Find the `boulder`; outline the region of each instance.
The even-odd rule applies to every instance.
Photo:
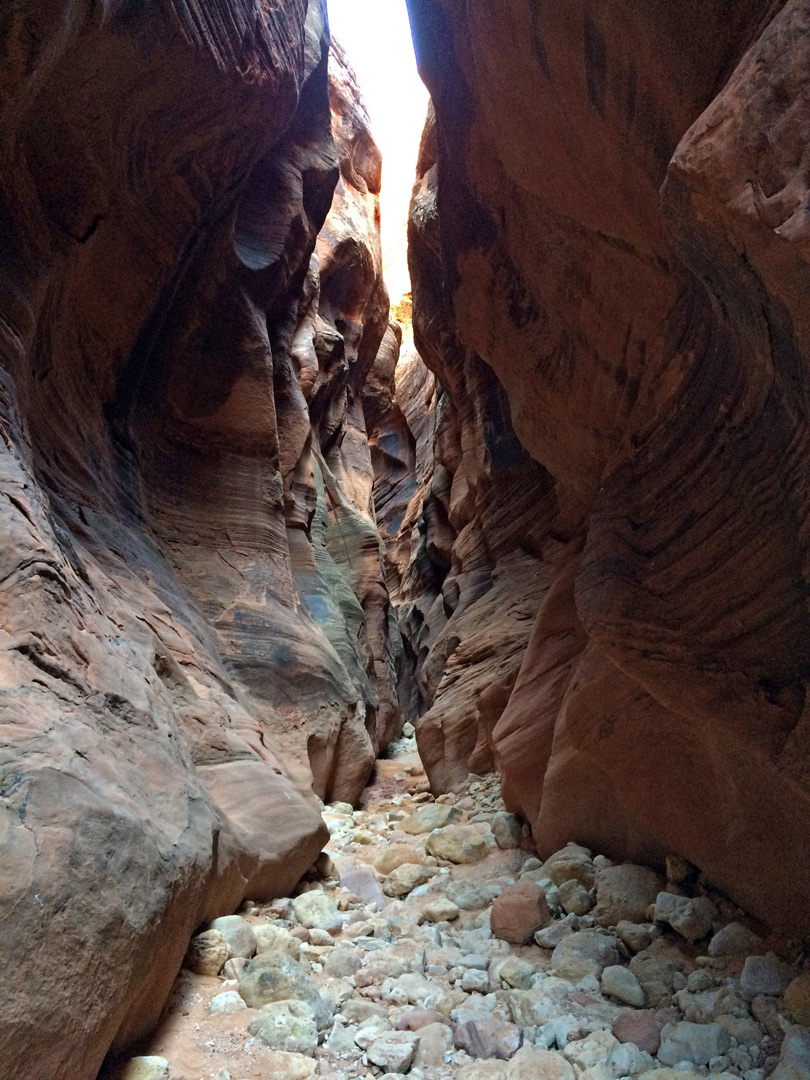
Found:
[[[169,1080],[170,1075],[169,1068],[169,1063],[165,1058],[157,1056],[142,1056],[131,1058],[123,1068],[120,1074],[120,1080]]]
[[[621,1003],[642,1009],[646,1000],[644,991],[635,975],[628,968],[617,965],[605,967],[601,976],[601,990],[603,994]]]
[[[782,1043],[779,1060],[771,1076],[771,1080],[805,1080],[810,1074],[810,1032],[799,1028],[793,1028],[788,1030]]]
[[[513,814],[503,811],[499,811],[494,815],[490,824],[498,847],[502,849],[511,849],[519,847],[522,839],[522,824],[520,818]]]
[[[716,932],[710,940],[707,951],[710,957],[724,957],[748,954],[757,951],[761,940],[754,932],[744,925],[738,922],[731,922]]]
[[[266,952],[285,952],[297,961],[300,956],[301,941],[287,929],[270,922],[253,926],[254,937],[256,941],[256,952],[260,954]]]
[[[403,1030],[418,1031],[429,1025],[438,1024],[446,1024],[446,1017],[439,1011],[414,1008],[403,1012],[398,1016],[395,1026],[397,1030]]]
[[[712,1059],[722,1055],[728,1050],[731,1044],[728,1032],[719,1023],[699,1024],[685,1021],[665,1025],[661,1032],[661,1043],[658,1052],[658,1058],[662,1064],[671,1066],[686,1061],[698,1066],[707,1066]]]
[[[370,868],[357,865],[349,862],[341,863],[339,879],[340,887],[350,893],[358,896],[366,907],[379,911],[385,910],[386,901],[376,876]]]
[[[228,990],[220,993],[214,996],[209,1004],[209,1011],[212,1013],[218,1013],[231,1014],[245,1010],[247,1006],[241,995],[236,990]]]
[[[314,1057],[318,1044],[318,1030],[312,1008],[304,1001],[293,999],[276,1001],[263,1005],[248,1025],[248,1032],[259,1039],[272,1049]]]
[[[317,1074],[317,1064],[312,1058],[299,1053],[277,1051],[262,1056],[262,1080],[309,1080]]]
[[[429,881],[436,874],[436,868],[423,864],[404,863],[398,866],[388,874],[383,883],[383,890],[386,895],[393,897],[405,896],[415,888]]]
[[[413,1059],[413,1066],[422,1070],[443,1068],[452,1052],[454,1043],[452,1030],[443,1020],[426,1024],[418,1027],[419,1039]]]
[[[562,1054],[534,1046],[523,1045],[509,1062],[508,1073],[509,1080],[575,1080],[576,1073],[573,1067]]]
[[[318,1030],[324,1030],[332,1022],[332,1011],[320,995],[314,983],[300,964],[285,953],[263,953],[248,962],[239,980],[238,990],[248,1007],[259,1009],[268,1004],[291,999],[302,1002],[312,1011]]]
[[[637,953],[630,961],[629,968],[638,980],[644,991],[649,1005],[655,1008],[668,1003],[676,989],[676,982],[681,986],[685,984],[680,963],[670,957],[656,954],[650,951]]]
[[[364,1051],[382,1034],[392,1031],[386,1018],[380,1015],[372,1015],[360,1025],[354,1034],[354,1041],[357,1047]]]
[[[693,942],[705,938],[711,932],[713,922],[718,916],[717,908],[707,897],[690,898],[666,892],[660,892],[655,900],[654,919],[667,923],[678,933],[688,941]]]
[[[641,1050],[653,1056],[657,1054],[661,1041],[660,1037],[661,1027],[653,1010],[638,1009],[634,1008],[620,1012],[613,1022],[611,1030],[613,1035],[622,1043],[633,1043]]]
[[[429,854],[456,864],[467,864],[481,862],[496,846],[494,838],[488,826],[474,825],[449,825],[430,834],[426,849]]]
[[[229,952],[229,959],[238,957],[249,958],[257,952],[257,942],[253,927],[238,915],[230,915],[215,919],[208,925],[207,930],[221,933],[227,944]]]
[[[416,852],[412,846],[393,844],[385,849],[374,862],[375,869],[382,874],[387,875],[402,864],[409,863],[420,864],[423,860],[424,856]]]
[[[493,971],[493,977],[498,978],[508,987],[525,990],[530,988],[537,970],[534,965],[516,956],[510,956],[496,965]]]
[[[364,998],[350,998],[342,1004],[341,1014],[347,1023],[356,1024],[362,1024],[372,1017],[377,1017],[381,1019],[387,1019],[388,1011],[384,1006]]]
[[[434,803],[428,803],[417,808],[415,812],[398,823],[398,828],[405,833],[416,835],[431,832],[436,829],[458,821],[462,818],[462,812],[454,805]]]
[[[569,1041],[563,1051],[565,1057],[587,1075],[588,1070],[595,1069],[604,1070],[609,1077],[617,1077],[640,1073],[645,1066],[649,1067],[652,1063],[648,1057],[629,1044],[621,1044],[609,1031],[597,1030],[582,1038]]]
[[[462,910],[477,911],[489,906],[502,891],[501,886],[485,884],[473,881],[468,880],[459,882],[453,881],[447,886],[446,895],[451,900]]]
[[[571,914],[579,916],[588,914],[594,906],[594,899],[590,891],[583,885],[574,879],[570,879],[558,887],[557,896],[559,903],[567,914]]]
[[[420,1034],[413,1032],[400,1030],[386,1032],[371,1043],[366,1050],[369,1061],[380,1068],[397,1073],[404,1073],[408,1071],[420,1041]]]
[[[436,1011],[448,1017],[455,1004],[453,995],[439,980],[433,981],[417,973],[407,972],[400,976],[386,981],[382,989],[384,998],[398,1005],[412,1004],[421,1009]]]
[[[473,1058],[496,1058],[506,1061],[517,1052],[523,1042],[523,1032],[519,1027],[498,1020],[493,1017],[480,1017],[456,1024],[454,1035],[454,1042],[456,1047],[465,1051]]]
[[[782,995],[795,977],[795,970],[772,953],[762,956],[749,956],[744,963],[740,979],[741,990],[746,998],[750,1000],[760,995]]]
[[[423,917],[429,922],[434,923],[446,921],[452,921],[458,918],[460,914],[460,908],[446,897],[441,897],[425,905],[422,911]]]
[[[463,972],[460,983],[456,982],[464,992],[486,994],[490,992],[491,986],[491,982],[489,974],[485,970],[468,969]]]
[[[542,867],[542,875],[550,880],[558,886],[571,879],[578,880],[588,891],[594,887],[596,873],[590,850],[576,844],[570,843],[564,848],[556,852],[545,861]]]
[[[786,1012],[793,1022],[806,1028],[810,1028],[810,973],[806,972],[791,980],[784,992],[784,1004]]]
[[[647,949],[660,931],[653,923],[635,923],[623,920],[615,925],[614,931],[619,939],[624,943],[631,952],[637,953]]]
[[[324,971],[327,975],[340,978],[345,977],[350,979],[362,965],[362,959],[353,950],[344,948],[335,948],[325,960],[324,965]]]
[[[189,944],[184,961],[184,965],[197,974],[204,975],[216,976],[230,957],[230,948],[224,936],[217,930],[206,930],[192,938]]]
[[[663,888],[664,881],[661,875],[649,868],[631,864],[618,864],[598,871],[596,875],[596,905],[593,916],[601,926],[614,926],[620,922],[643,923],[647,918],[647,911]]]
[[[526,991],[513,990],[508,993],[507,1000],[510,1015],[513,1022],[522,1028],[540,1027],[559,1016],[559,998],[552,994],[548,993],[545,979],[540,985]],[[571,989],[566,983],[567,990]]]
[[[458,1070],[455,1080],[507,1080],[507,1070],[503,1064],[492,1059],[491,1061],[478,1061],[461,1066]]]
[[[531,941],[534,934],[548,924],[551,918],[543,889],[532,881],[520,881],[514,885],[507,888],[495,900],[492,906],[490,922],[494,935],[513,944],[521,945]]]
[[[315,928],[334,933],[340,932],[346,918],[339,912],[335,903],[321,891],[310,891],[294,898],[292,904],[295,917],[301,925],[307,928]]]
[[[588,929],[571,934],[561,940],[552,952],[551,963],[551,970],[557,977],[576,983],[588,976],[600,977],[605,968],[619,963],[621,959],[615,937],[600,930]]]
[[[242,973],[248,961],[244,958],[235,958],[226,962],[221,973],[224,978],[230,980],[238,980]]]

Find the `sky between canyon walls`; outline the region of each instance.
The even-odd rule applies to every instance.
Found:
[[[407,217],[421,134],[427,110],[428,94],[417,73],[405,0],[328,0],[331,31],[343,46],[360,82],[372,123],[372,132],[383,156],[381,205],[383,254],[385,277],[393,305],[410,287],[407,265]]]

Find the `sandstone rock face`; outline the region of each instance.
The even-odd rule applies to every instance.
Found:
[[[420,681],[436,703],[418,728],[434,788],[446,787],[470,762],[484,721],[475,692],[454,708],[480,654],[449,674],[463,650],[517,609],[498,600],[499,576],[461,574],[483,527],[490,551],[520,523],[511,556],[520,563],[521,630],[533,619],[529,641],[523,632],[500,688],[492,738],[508,804],[527,818],[543,855],[572,837],[618,859],[661,862],[669,851],[686,857],[747,909],[772,922],[807,931],[810,867],[783,854],[803,847],[810,828],[810,724],[807,711],[808,431],[805,387],[810,328],[804,302],[808,281],[805,88],[810,70],[810,22],[800,0],[614,5],[601,1],[558,6],[514,0],[505,5],[409,0],[419,64],[433,97],[436,121],[428,125],[411,214],[416,344],[442,384],[443,417],[468,417],[463,440],[437,462],[432,485],[443,492],[441,614],[408,633],[419,645]],[[508,442],[521,481],[507,515],[497,515],[502,481],[488,498],[471,462],[509,417],[519,440]],[[468,595],[493,583],[477,604],[497,607],[447,642]],[[438,418],[437,433],[460,430]]]
[[[329,76],[324,4],[299,0],[276,7],[245,0],[207,4],[166,0],[143,9],[62,1],[42,7],[12,2],[0,17],[0,300],[2,544],[2,945],[8,1021],[0,1038],[0,1074],[93,1079],[108,1048],[130,1046],[156,1021],[193,929],[253,898],[289,893],[327,838],[309,785],[326,798],[355,798],[366,780],[378,743],[399,724],[387,601],[370,507],[371,464],[364,442],[359,389],[388,324],[375,217],[380,165],[352,80],[337,52]],[[315,246],[338,184],[334,211]]]
[[[410,304],[404,298],[396,311],[397,321],[391,322],[363,388],[363,404],[374,475],[373,498],[379,534],[385,548],[385,578],[390,597],[397,610],[397,626],[405,628],[403,644],[408,661],[401,674],[400,694],[403,710],[414,723],[425,706],[415,676],[416,661],[407,630],[415,611],[424,601],[419,574],[409,589],[421,547],[423,502],[434,471],[434,441],[437,411],[435,379],[414,346]]]
[[[420,717],[417,730],[419,750],[435,790],[446,790],[462,783],[469,771],[485,772],[494,768],[491,733],[511,693],[539,602],[547,587],[533,514],[553,492],[548,474],[523,450],[511,427],[508,402],[492,372],[458,335],[441,277],[435,125],[431,114],[422,144],[409,231],[410,261],[414,308],[413,337],[419,356],[412,357],[407,312],[401,314],[405,335],[393,387],[394,401],[370,430],[377,477],[375,491],[379,525],[388,551],[387,579],[406,645],[415,663],[415,683],[406,706]],[[425,376],[425,363],[436,379]]]

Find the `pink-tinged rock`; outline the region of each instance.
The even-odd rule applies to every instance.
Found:
[[[455,1047],[464,1050],[474,1058],[496,1058],[506,1061],[515,1054],[522,1044],[523,1032],[519,1027],[493,1018],[478,1018],[459,1024],[456,1028],[454,1037]]]
[[[343,862],[340,868],[340,886],[356,896],[363,904],[376,910],[382,910],[386,905],[386,900],[375,874],[370,868],[359,866],[353,863]]]
[[[634,1009],[621,1012],[614,1021],[612,1027],[612,1033],[620,1043],[634,1043],[641,1050],[654,1056],[659,1050],[661,1026],[657,1020],[653,1010],[643,1010]]]
[[[562,1054],[539,1047],[526,1045],[520,1049],[510,1063],[508,1074],[509,1080],[575,1080],[576,1074],[574,1067]]]
[[[423,1009],[413,1009],[403,1013],[397,1018],[395,1026],[397,1030],[417,1031],[426,1026],[431,1024],[438,1023],[447,1024],[447,1017],[443,1014],[435,1010]]]
[[[513,944],[527,944],[536,932],[547,925],[551,918],[543,889],[532,881],[521,881],[506,889],[494,902],[491,911],[491,926],[494,935]]]

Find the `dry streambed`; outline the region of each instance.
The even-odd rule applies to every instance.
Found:
[[[666,876],[632,864],[619,865],[574,843],[541,862],[518,820],[504,811],[495,779],[471,777],[464,793],[431,798],[410,738],[401,740],[397,757],[383,763],[360,811],[340,803],[325,809],[331,842],[295,896],[262,905],[247,902],[240,914],[218,919],[194,938],[163,1022],[139,1056],[101,1074],[119,1080],[372,1080],[614,1080],[624,1076],[649,1080],[687,1080],[712,1074],[720,1080],[810,1079],[810,977],[797,944],[770,936],[723,898],[706,889],[691,865],[678,858],[668,859]]]

